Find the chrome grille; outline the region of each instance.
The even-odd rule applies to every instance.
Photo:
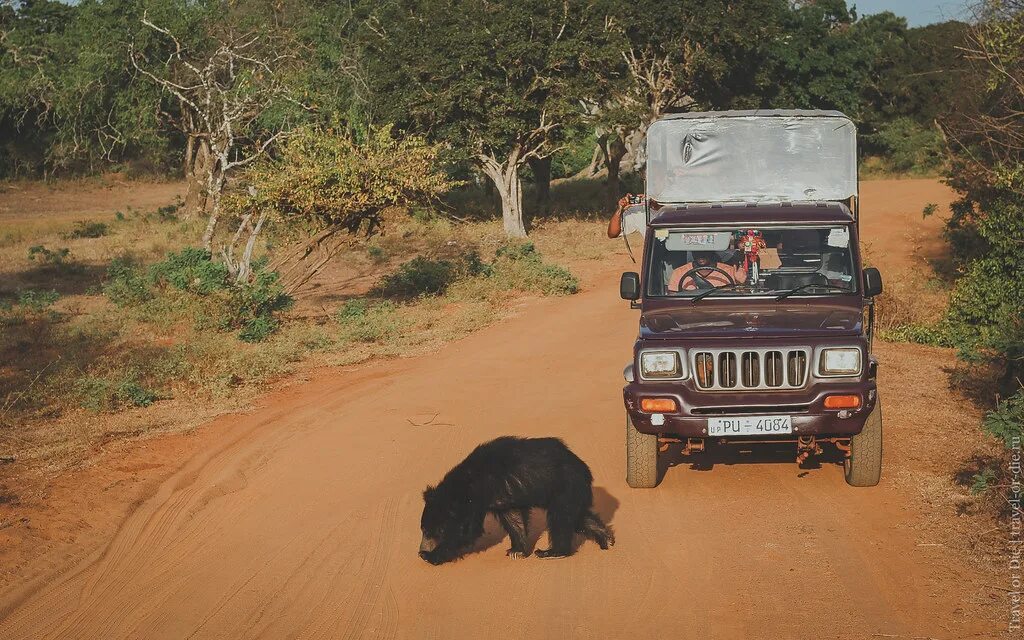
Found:
[[[720,350],[701,350],[693,353],[693,368],[698,388],[706,390],[774,390],[799,388],[805,385],[808,373],[809,349],[803,348],[782,349]]]

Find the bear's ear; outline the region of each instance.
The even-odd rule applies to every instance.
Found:
[[[428,485],[423,492],[423,497],[425,502],[430,501],[436,492],[436,488]]]

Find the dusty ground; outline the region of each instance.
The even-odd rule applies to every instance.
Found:
[[[78,181],[57,181],[50,184],[35,182],[9,182],[0,184],[0,223],[7,224],[15,222],[50,222],[76,220],[80,217],[94,217],[101,220],[111,217],[118,211],[126,212],[130,209],[154,209],[165,205],[184,195],[183,182],[158,183],[126,180],[114,175],[101,178],[85,179]]]
[[[5,566],[0,602],[0,638],[369,637],[539,637],[880,638],[997,638],[1006,626],[1005,578],[965,554],[969,525],[953,514],[966,494],[950,482],[958,461],[970,455],[978,417],[944,385],[952,352],[909,345],[879,345],[882,396],[886,402],[886,470],[881,486],[869,489],[846,488],[837,464],[799,470],[786,455],[713,453],[694,469],[681,460],[656,491],[629,490],[624,481],[621,371],[635,334],[637,316],[614,296],[616,274],[630,264],[614,244],[616,255],[598,268],[587,262],[584,293],[571,298],[528,302],[513,317],[425,357],[314,372],[308,381],[271,394],[250,414],[222,417],[191,435],[117,445],[91,467],[60,476],[39,503],[21,505],[19,523],[0,532]],[[509,562],[495,523],[477,553],[460,562],[435,569],[416,558],[421,491],[484,439],[505,433],[561,436],[593,468],[597,510],[616,529],[618,544],[606,553],[587,543],[572,560]],[[865,185],[863,237],[886,246],[876,262],[889,273],[915,269],[917,262],[901,257],[901,239],[918,237],[921,207],[949,195],[933,181]]]

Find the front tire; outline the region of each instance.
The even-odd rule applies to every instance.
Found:
[[[868,487],[877,485],[880,479],[882,463],[882,414],[879,399],[860,433],[851,437],[850,454],[844,462],[845,479],[849,485],[857,487]]]
[[[626,482],[632,488],[654,488],[659,484],[658,470],[658,449],[657,436],[639,432],[633,424],[631,419],[627,413],[626,420],[626,463],[627,471]]]

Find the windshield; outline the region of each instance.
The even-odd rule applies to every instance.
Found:
[[[787,294],[801,296],[839,294],[856,290],[850,232],[846,225],[756,228],[653,229],[647,280],[648,296],[696,297],[715,289],[721,289],[708,295],[733,296],[762,296]]]

